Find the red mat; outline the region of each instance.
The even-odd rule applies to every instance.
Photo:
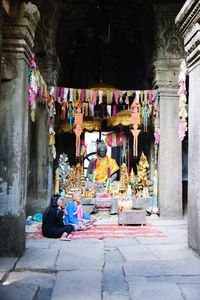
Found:
[[[136,237],[149,238],[151,237],[156,238],[162,238],[167,236],[162,232],[154,227],[152,224],[148,224],[143,226],[136,226],[131,225],[127,226],[120,226],[117,224],[95,224],[93,227],[85,231],[82,231],[74,232],[72,236],[72,240],[84,239],[93,238],[99,239],[110,238],[138,238]],[[37,239],[42,238],[41,225],[39,226],[38,224],[37,231],[33,233],[27,233],[27,238],[32,239]]]

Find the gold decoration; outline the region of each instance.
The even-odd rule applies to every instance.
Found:
[[[98,120],[84,120],[82,125],[82,129],[88,131],[99,131],[101,128],[101,122]],[[66,121],[60,124],[58,132],[61,133],[69,132],[71,131],[69,122]]]
[[[122,194],[126,193],[128,188],[129,178],[129,177],[126,164],[124,163],[123,162],[120,168],[120,177],[119,192]]]
[[[113,116],[108,119],[108,126],[114,127],[120,125],[118,124],[122,124],[124,126],[129,126],[131,123],[131,111],[127,110],[125,111],[123,111],[116,114],[116,116]]]
[[[73,192],[77,191],[82,192],[83,192],[84,188],[84,172],[83,167],[79,162],[75,167],[70,169],[68,175],[68,177],[66,181],[66,195],[67,195],[71,196]]]
[[[144,188],[148,186],[148,173],[147,169],[149,168],[149,164],[147,159],[143,152],[141,153],[139,164],[137,166],[138,185],[137,189],[139,190],[137,191],[143,191]]]
[[[59,167],[58,167],[55,172],[55,181],[54,190],[54,194],[58,194],[59,192],[59,176],[60,174]]]

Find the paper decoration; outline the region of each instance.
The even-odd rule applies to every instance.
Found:
[[[138,95],[137,91],[136,92],[136,96],[131,106],[131,112],[132,110],[131,117],[131,122],[133,125],[133,129],[131,129],[131,131],[133,135],[133,156],[136,157],[138,156],[138,136],[141,130],[138,129],[138,125],[140,124],[140,104],[138,98],[139,93]]]
[[[143,118],[143,122],[144,132],[147,132],[148,126],[149,109],[149,106],[147,102],[144,102],[143,105],[142,112]]]
[[[186,76],[187,69],[185,60],[183,60],[181,64],[181,69],[179,75],[179,88],[178,92],[179,98],[179,120],[180,118],[179,124],[179,128],[178,133],[179,131],[179,137],[181,141],[183,140],[186,134],[187,128],[187,99],[186,97],[187,93],[185,84]]]
[[[100,105],[103,101],[103,91],[101,90],[99,90],[99,103]]]
[[[113,132],[106,134],[106,144],[111,147],[113,147],[122,146],[124,141],[125,139],[126,141],[125,137],[124,132],[117,133]]]
[[[81,111],[81,107],[79,104],[77,107],[77,112],[75,114],[74,119],[74,123],[75,127],[74,130],[76,137],[76,157],[79,157],[80,155],[80,137],[82,132],[83,116],[82,112]]]

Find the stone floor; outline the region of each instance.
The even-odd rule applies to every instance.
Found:
[[[43,238],[38,240],[28,240],[24,256],[17,258],[0,258],[0,300],[14,300],[50,300],[69,300],[73,299],[80,300],[131,300],[200,300],[200,259],[192,250],[187,248],[187,227],[186,220],[176,220],[172,221],[151,219],[147,222],[154,223],[157,228],[166,233],[167,237],[161,238],[109,239],[99,240],[95,239],[77,240],[69,242]],[[116,216],[102,220],[98,222],[114,223]]]

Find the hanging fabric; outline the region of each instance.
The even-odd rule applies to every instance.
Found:
[[[140,123],[140,111],[139,94],[137,90],[136,92],[136,96],[131,106],[131,112],[132,110],[131,117],[131,122],[133,125],[133,129],[131,129],[131,131],[133,135],[133,156],[136,157],[138,156],[138,136],[140,132],[139,128],[138,130],[138,126]]]
[[[111,147],[113,147],[122,146],[125,138],[124,132],[121,132],[117,133],[111,132],[106,135],[106,144]]]
[[[99,104],[102,104],[103,100],[103,91],[101,90],[98,91],[99,95]]]
[[[76,137],[76,157],[79,157],[80,155],[80,137],[82,132],[83,116],[81,109],[81,105],[79,103],[77,107],[77,112],[75,113],[74,120],[74,126],[75,126],[74,130]]]

